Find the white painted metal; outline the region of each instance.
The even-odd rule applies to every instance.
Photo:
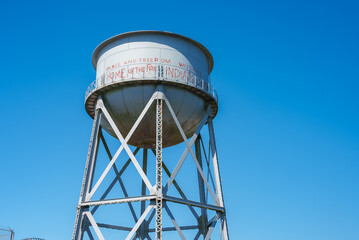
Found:
[[[148,234],[153,231],[148,227],[156,211],[156,228],[155,230],[157,239],[161,239],[162,228],[158,221],[162,221],[162,213],[156,210],[163,208],[161,206],[163,201],[183,204],[188,205],[191,211],[195,207],[215,211],[217,216],[221,216],[221,219],[225,221],[225,211],[224,207],[212,205],[203,201],[203,196],[199,202],[188,200],[176,182],[175,178],[184,160],[183,156],[187,156],[190,151],[192,156],[197,164],[197,170],[204,184],[209,186],[202,170],[202,167],[192,149],[193,142],[197,141],[196,155],[201,154],[198,148],[199,142],[198,137],[201,129],[205,122],[212,124],[210,114],[208,109],[207,113],[190,141],[184,136],[183,131],[169,101],[163,93],[159,92],[155,92],[149,102],[150,103],[156,102],[158,115],[157,120],[158,127],[157,135],[161,136],[161,130],[162,101],[164,101],[170,112],[173,119],[186,142],[186,149],[175,169],[176,173],[172,175],[162,161],[162,153],[160,146],[162,139],[158,138],[158,146],[155,153],[157,161],[157,167],[161,166],[170,177],[171,181],[184,199],[163,195],[162,190],[162,176],[157,168],[157,184],[149,189],[152,195],[148,196],[144,196],[130,197],[125,194],[125,198],[105,200],[102,196],[100,200],[93,201],[88,196],[97,188],[97,184],[81,199],[78,208],[81,214],[81,216],[91,214],[88,208],[93,207],[94,212],[95,208],[103,205],[112,204],[130,203],[137,201],[156,201],[156,209],[146,222],[145,217],[148,215],[149,211],[154,205],[150,204],[145,211],[141,211],[142,215],[130,232],[127,239],[131,239],[133,237],[137,238],[142,235],[139,231],[146,233],[141,237],[151,239]],[[113,159],[99,128],[102,113],[110,123],[113,123],[112,119],[106,108],[99,99],[97,104],[98,108],[97,111],[98,115],[95,119],[87,166],[93,166],[96,159],[92,156],[98,156],[93,150],[98,148],[98,141],[102,140],[108,155],[112,163]],[[213,219],[208,222],[208,231],[199,226],[194,227],[179,226],[167,205],[165,208],[175,228],[165,228],[166,231],[175,230],[180,235],[181,239],[185,239],[182,230],[199,229],[199,235],[203,234],[206,238],[210,237],[216,224],[217,218]],[[82,229],[83,216],[81,221],[77,221],[75,227],[74,232],[75,240],[81,240],[84,232],[88,231],[88,227]],[[135,165],[137,161],[132,161],[131,155],[129,160],[119,172],[114,164],[113,166],[116,176],[113,182],[117,180],[121,182],[120,177],[127,167],[130,161]],[[93,223],[94,219],[90,219],[92,215],[89,218],[91,226],[93,227],[97,235],[101,238],[101,233],[97,230],[99,227],[110,227],[104,223],[100,225]],[[119,149],[124,148],[127,144],[128,138],[124,139],[114,124],[112,124],[118,134],[122,144]],[[216,153],[215,146],[214,136],[211,129],[209,128],[210,133],[212,153]],[[226,222],[221,225],[221,232],[228,234]],[[144,179],[147,179],[146,172],[140,167],[144,177],[140,174],[143,181],[145,183]],[[90,173],[84,177],[84,183],[89,183]],[[108,166],[100,178],[101,182],[108,171]],[[124,230],[129,228],[118,226],[112,229]],[[141,119],[146,112],[151,107],[146,107],[140,117]],[[109,189],[112,189],[113,185],[112,183],[103,196],[108,194]],[[218,195],[218,189],[214,199],[223,199]],[[228,235],[223,234],[223,239],[228,240]],[[215,171],[216,182],[218,183],[218,175]],[[194,210],[195,219],[200,219]],[[133,155],[138,152],[138,147],[133,154],[130,150]],[[136,123],[132,132],[136,131]],[[91,171],[95,170],[89,168],[86,172]],[[212,161],[217,161],[214,156]],[[158,205],[158,199],[162,201]],[[203,215],[200,220],[204,220]],[[218,163],[214,163],[216,167]],[[196,239],[199,237],[197,233]],[[216,205],[219,205],[215,200]]]
[[[144,213],[142,214],[140,218],[131,231],[127,237],[126,240],[130,240],[135,233],[136,231],[142,223],[150,211],[153,207],[153,205],[149,205],[146,209]]]
[[[219,201],[219,205],[224,208],[223,192],[222,191],[221,179],[220,174],[218,160],[216,145],[212,120],[213,119],[209,119],[208,123],[208,127],[210,136],[210,140],[212,151],[212,159],[214,170],[216,182],[217,194]],[[228,229],[227,222],[225,214],[223,216],[223,230],[224,240],[226,240],[229,238],[228,233]]]
[[[128,197],[124,198],[105,200],[95,201],[88,201],[80,203],[80,206],[83,207],[87,207],[100,205],[104,205],[115,204],[133,202],[142,201],[155,200],[156,197],[152,195],[147,195],[149,196]]]
[[[88,193],[87,186],[89,179],[89,172],[92,172],[91,167],[89,168],[90,164],[92,167],[94,163],[94,158],[92,157],[94,154],[94,141],[99,138],[98,137],[99,130],[100,126],[99,115],[99,110],[96,110],[92,130],[91,139],[88,152],[87,158],[84,175],[83,181],[81,189],[80,197],[75,221],[75,225],[73,233],[72,239],[82,239],[83,229],[82,224],[83,226],[84,209],[79,205],[86,200],[86,197]]]
[[[197,169],[203,179],[203,180],[207,187],[215,203],[219,202],[218,201],[211,188],[199,164],[191,146],[189,144],[187,137],[186,137],[182,128],[172,108],[170,103],[169,103],[168,99],[164,98],[164,99],[177,126],[187,147],[187,148],[191,154],[192,157],[197,167]]]
[[[164,204],[164,207],[167,213],[171,219],[172,222],[176,230],[179,234],[182,240],[185,240],[186,239],[183,233],[182,232],[182,231],[174,217],[172,213],[167,205],[168,204]]]
[[[99,239],[100,240],[105,240],[96,222],[91,213],[87,211],[86,213],[85,211],[85,213],[89,220],[91,224],[94,229],[96,234]]]
[[[217,98],[209,79],[209,74],[213,66],[213,58],[207,49],[200,44],[186,37],[166,32],[152,31],[142,31],[123,34],[114,37],[105,41],[96,48],[93,55],[93,64],[97,71],[97,77],[95,82],[91,84],[86,94],[85,106],[90,115],[94,117],[94,105],[97,98],[101,96],[117,127],[123,135],[127,135],[144,106],[159,83],[163,86],[163,91],[172,103],[175,112],[187,137],[192,136],[204,114],[208,105],[212,106],[214,116],[217,111]],[[140,147],[155,148],[156,142],[156,135],[151,129],[156,127],[152,118],[149,114],[138,127],[139,131],[135,132],[128,143]],[[171,146],[183,141],[181,137],[168,114],[163,115],[163,147]],[[117,136],[105,118],[101,125],[105,130],[115,137]]]
[[[116,175],[116,177],[121,187],[122,191],[123,192],[125,197],[128,198],[129,196],[122,180],[118,170],[115,164],[112,167]],[[112,159],[112,155],[104,138],[101,130],[100,135],[101,139],[104,146],[107,154],[110,160]],[[128,202],[129,207],[132,215],[133,215],[134,220],[137,222],[137,220],[138,220],[134,209],[131,202]],[[146,194],[141,194],[144,195]]]
[[[97,71],[97,78],[101,77],[105,74],[106,78],[119,77],[122,75],[116,76],[115,73],[124,74],[125,66],[142,66],[148,68],[151,64],[160,63],[166,63],[173,66],[174,73],[168,73],[171,78],[175,81],[174,74],[181,75],[181,80],[191,79],[192,75],[196,74],[202,76],[207,80],[208,74],[212,67],[212,59],[209,59],[209,52],[200,44],[183,36],[166,32],[150,31],[141,31],[129,33],[121,34],[107,40],[98,46],[94,52],[93,57],[93,64]],[[151,71],[142,71],[133,67],[133,71],[129,71],[135,76],[145,74],[152,78]],[[187,73],[184,72],[186,69]]]
[[[218,218],[218,213],[214,218],[212,222],[209,226],[209,227],[208,231],[205,237],[205,240],[209,240],[211,236],[216,225],[217,221],[219,217]]]
[[[176,189],[181,196],[184,200],[188,200],[186,196],[181,189],[175,180],[174,179],[173,183]],[[190,208],[189,209],[195,217],[197,220],[199,217],[198,215],[192,206],[190,205],[186,205]],[[169,178],[171,175],[171,173],[170,172],[164,163],[163,164],[163,168],[168,176]]]
[[[209,112],[210,110],[208,108],[207,113],[199,125],[195,133],[192,137],[189,143],[188,145],[187,143],[187,147],[181,157],[176,166],[174,171],[172,172],[171,176],[168,181],[165,187],[165,188],[166,193],[169,189],[171,185],[183,164],[183,163],[187,156],[189,152],[189,147],[190,149],[193,145],[199,134],[199,133],[206,122],[209,116]]]
[[[106,118],[109,122],[113,130],[115,131],[116,135],[120,141],[121,142],[121,146],[118,151],[119,153],[124,148],[131,159],[137,170],[141,176],[147,187],[150,191],[151,191],[153,187],[144,173],[138,162],[130,149],[127,144],[127,143],[129,139],[141,120],[144,115],[147,111],[148,109],[146,105],[146,107],[141,114],[139,119],[135,122],[135,125],[131,128],[130,132],[131,133],[126,136],[125,140],[122,135],[118,129],[104,105],[102,102],[101,107],[101,108]],[[115,154],[114,161],[112,159],[110,165],[110,168],[112,165],[117,158]],[[109,169],[108,170],[109,165],[105,170],[104,174],[106,175]],[[103,176],[102,175],[99,181],[99,184],[103,181]],[[101,98],[99,101],[100,101],[101,104]]]
[[[128,160],[124,165],[117,175],[111,183],[107,189],[101,197],[100,200],[101,200],[105,199],[112,189],[118,179],[119,178],[120,178],[123,173],[131,162],[131,159],[128,159]],[[96,205],[91,211],[92,214],[94,214],[97,209],[98,209],[99,205]],[[135,152],[134,150],[134,154],[135,156],[140,149],[141,148],[136,148]],[[134,218],[137,223],[137,217],[134,217]],[[110,159],[111,161],[112,157],[112,155]]]
[[[94,239],[91,229],[95,232],[98,239],[105,239],[100,229],[105,228],[125,231],[129,232],[126,239],[152,239],[150,233],[155,234],[156,240],[162,240],[162,231],[176,231],[181,239],[186,239],[184,230],[193,230],[198,231],[194,239],[213,239],[212,234],[216,225],[220,225],[220,239],[228,240],[228,230],[225,210],[212,120],[217,112],[217,100],[210,87],[209,75],[213,65],[212,55],[202,45],[190,39],[176,34],[152,31],[120,35],[104,42],[93,53],[93,62],[97,72],[97,81],[91,85],[86,95],[86,109],[94,119],[93,127],[72,240],[82,240],[86,232],[90,239]],[[121,226],[105,223],[97,223],[93,216],[98,209],[110,204],[127,204],[136,223],[133,227]],[[188,199],[175,179],[179,172],[189,153],[196,166],[197,175],[193,182],[198,182],[200,201]],[[141,196],[129,196],[121,176],[132,162],[142,180]],[[163,148],[179,143],[185,142],[185,149],[171,174],[162,157]],[[197,225],[179,225],[167,203],[186,205],[197,222]],[[101,141],[110,161],[94,185],[93,184],[98,149]],[[147,152],[149,148],[156,156],[156,184],[152,186],[147,175]],[[112,167],[116,176],[99,199],[92,199]],[[118,139],[121,144],[113,156],[100,129],[105,130]],[[209,141],[208,156],[206,153],[200,133],[205,123],[208,123]],[[113,199],[106,199],[112,190],[117,181],[125,197]],[[115,163],[123,151],[130,157],[119,172]],[[174,227],[162,227],[162,215],[167,213]],[[175,197],[168,195],[172,183],[182,198]],[[139,149],[143,149],[142,168],[135,156]],[[162,183],[162,169],[164,169],[169,178],[164,187]],[[141,202],[139,212],[141,216],[137,217],[134,202]],[[207,213],[215,211],[215,216],[209,221]],[[207,178],[204,172],[203,159],[207,165]],[[214,204],[208,202],[208,193],[212,197]],[[155,216],[155,228],[149,227]],[[134,152],[130,149],[129,144],[137,146]],[[213,162],[214,176],[209,166]],[[147,186],[149,195],[145,195]],[[213,191],[208,181],[212,182]],[[200,216],[195,208],[200,209]],[[216,223],[220,218],[220,224]]]

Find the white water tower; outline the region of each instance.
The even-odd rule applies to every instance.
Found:
[[[91,138],[72,240],[93,239],[108,239],[101,229],[110,229],[127,232],[125,239],[166,239],[164,232],[177,232],[180,239],[188,239],[185,231],[196,231],[194,239],[228,239],[228,231],[212,120],[217,115],[218,101],[216,93],[212,86],[209,75],[213,67],[213,58],[209,51],[201,44],[187,37],[173,33],[156,31],[138,31],[118,35],[103,42],[95,50],[91,59],[96,70],[96,79],[89,87],[86,93],[85,102],[86,111],[94,119]],[[95,212],[104,205],[115,205],[126,204],[130,207],[136,221],[133,226],[121,226],[110,223],[97,223]],[[179,171],[185,161],[194,161],[194,166],[197,174],[194,185],[200,200],[188,199],[176,180],[177,175],[186,174]],[[141,195],[129,196],[122,183],[121,175],[131,163],[134,166],[142,183]],[[94,199],[95,194],[112,168],[115,173],[114,183],[119,182],[124,193],[123,197],[107,199],[114,185],[109,186],[99,199]],[[188,225],[178,222],[171,210],[169,204],[186,204],[197,224]],[[94,179],[96,163],[100,158],[98,151],[100,142],[105,147],[109,160],[107,165],[98,178]],[[164,149],[184,142],[184,151],[178,154],[178,159],[168,159],[161,157]],[[102,129],[120,141],[120,146],[115,153],[111,153],[104,137]],[[155,179],[151,182],[147,170],[149,164],[154,164]],[[208,129],[208,140],[206,145],[200,134],[206,124]],[[133,204],[141,201],[140,215],[136,216]],[[129,160],[124,163],[118,163],[120,154],[128,154]],[[167,168],[166,161],[177,161],[175,167],[171,170]],[[151,163],[148,159],[148,150],[154,154],[155,160]],[[178,194],[174,197],[170,193],[171,185],[176,188]],[[171,227],[166,225],[163,214],[167,214],[170,220]],[[163,183],[163,169],[169,178]],[[220,229],[217,237],[212,234],[216,228]],[[144,152],[141,160],[136,154],[140,151]],[[122,169],[118,169],[116,163],[123,165]]]

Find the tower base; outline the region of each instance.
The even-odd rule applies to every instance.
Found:
[[[81,191],[72,239],[76,240],[89,239],[114,239],[111,234],[105,235],[103,229],[111,229],[126,232],[125,240],[134,239],[165,239],[164,232],[177,232],[181,239],[217,239],[213,234],[216,228],[218,232],[218,239],[229,240],[225,208],[223,198],[215,139],[212,120],[211,108],[209,107],[198,128],[190,139],[187,138],[166,96],[160,91],[156,91],[152,96],[126,137],[122,136],[111,116],[104,105],[101,98],[97,99],[94,121]],[[164,111],[169,111],[184,141],[185,149],[171,173],[165,162],[173,160],[163,158],[162,139],[162,117]],[[137,148],[133,151],[127,143],[148,111],[152,104],[156,104],[156,149]],[[127,204],[136,223],[132,226],[124,226],[96,221],[96,213],[105,205],[120,205]],[[176,179],[188,155],[193,159],[197,176],[196,183],[198,187],[198,200],[187,197]],[[129,196],[121,176],[130,164],[134,166],[142,181],[140,196]],[[121,144],[113,156],[101,129],[101,121],[105,118]],[[94,178],[99,148],[101,141],[110,161],[95,183]],[[178,224],[186,220],[179,214],[175,215],[182,220],[177,222],[173,211],[177,205],[185,205],[195,220],[195,224]],[[98,199],[94,197],[111,169],[115,172],[115,178]],[[151,183],[147,171],[149,154],[155,154],[155,184]],[[119,183],[124,197],[108,199],[116,183]],[[117,168],[116,161],[122,152],[126,152],[129,157],[120,170]],[[207,152],[201,133],[202,128],[207,123],[208,129],[208,147]],[[142,155],[142,167],[136,155],[141,149]],[[166,222],[162,213],[166,214],[171,227],[163,226]],[[141,215],[136,214],[135,202],[140,202],[140,206],[137,210]],[[168,178],[164,183],[163,170]],[[176,190],[174,195],[173,190],[172,185]],[[187,234],[190,230],[192,234]]]

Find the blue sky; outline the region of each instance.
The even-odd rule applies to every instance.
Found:
[[[0,119],[1,132],[0,145],[0,225],[15,228],[16,239],[34,236],[55,240],[67,239],[71,237],[90,135],[92,120],[85,112],[83,101],[86,88],[96,77],[91,61],[92,50],[102,41],[116,34],[137,30],[164,30],[186,35],[204,44],[214,55],[213,83],[219,95],[219,113],[214,121],[220,160],[228,222],[231,239],[262,240],[359,240],[359,94],[359,48],[358,15],[359,5],[357,1],[275,1],[101,1],[8,1],[1,3],[0,12],[1,39],[0,44],[2,56],[0,60],[1,79],[0,98],[2,113]]]

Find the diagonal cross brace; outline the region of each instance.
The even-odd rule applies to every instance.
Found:
[[[184,193],[179,186],[176,181],[175,179],[173,182],[173,183],[175,187],[183,199],[188,200]],[[188,205],[189,208],[191,212],[192,212],[196,219],[200,218],[199,217],[197,213],[193,208],[192,206]],[[169,178],[171,175],[171,174],[167,167],[165,163],[163,161],[163,168],[168,176]],[[157,154],[154,151],[152,152],[155,154]]]
[[[201,176],[211,195],[215,203],[218,204],[218,202],[217,198],[213,192],[209,184],[197,159],[193,151],[192,146],[194,144],[190,145],[186,136],[175,114],[167,98],[164,95],[164,99],[176,124],[188,149],[195,163],[199,173]]]
[[[167,202],[166,204],[165,202],[164,207],[167,213],[171,219],[172,222],[176,230],[180,236],[182,240],[186,240],[186,239],[183,233],[174,217],[172,213],[167,205]]]
[[[125,139],[123,137],[103,103],[102,99],[100,98],[97,103],[97,107],[101,109],[103,113],[117,137],[121,141],[121,145],[108,165],[91,191],[88,195],[86,200],[89,201],[96,191],[100,185],[124,148],[134,165],[150,192],[152,191],[153,187],[148,179],[146,175],[143,171],[137,160],[127,144],[128,141],[136,129],[153,102],[158,96],[158,92],[155,92],[150,99],[138,118],[128,134]]]
[[[165,192],[168,192],[169,189],[178,173],[184,162],[189,152],[189,150],[188,146],[187,146],[181,157],[171,175],[164,189]],[[189,147],[191,148],[199,135],[200,132],[207,120],[210,115],[210,109],[209,107],[206,114],[204,117],[198,127],[196,131],[192,137],[189,143]]]
[[[118,175],[120,177],[126,169],[131,162],[131,161],[129,158],[128,160],[124,165],[117,176],[114,179],[111,183],[107,189],[103,194],[100,199],[100,200],[104,200],[110,192],[117,181],[117,177]],[[98,208],[100,206],[98,205],[91,210],[92,215],[93,214],[94,214]],[[134,150],[134,154],[135,156],[140,149],[141,148],[136,148],[135,152]],[[135,221],[137,222],[137,217]]]
[[[91,224],[94,229],[96,234],[99,239],[100,240],[105,240],[105,239],[102,234],[95,220],[92,215],[88,210],[86,213],[85,211],[85,214],[89,220]]]
[[[205,240],[209,240],[212,234],[217,222],[219,218],[218,212],[212,219],[210,222],[212,223],[210,225],[208,231],[205,237]]]
[[[127,199],[128,195],[127,191],[122,180],[119,172],[116,166],[116,164],[113,164],[113,169],[116,175],[116,177],[120,185],[125,197],[126,197]],[[110,159],[112,159],[112,155],[110,151],[103,135],[101,131],[100,137],[104,146],[106,151],[109,158]],[[128,202],[129,207],[135,221],[136,222],[138,221],[134,208],[131,202]]]
[[[154,206],[153,205],[149,205],[141,216],[138,221],[132,229],[131,231],[126,238],[126,240],[130,240],[136,232],[137,230],[140,226],[150,211]]]

